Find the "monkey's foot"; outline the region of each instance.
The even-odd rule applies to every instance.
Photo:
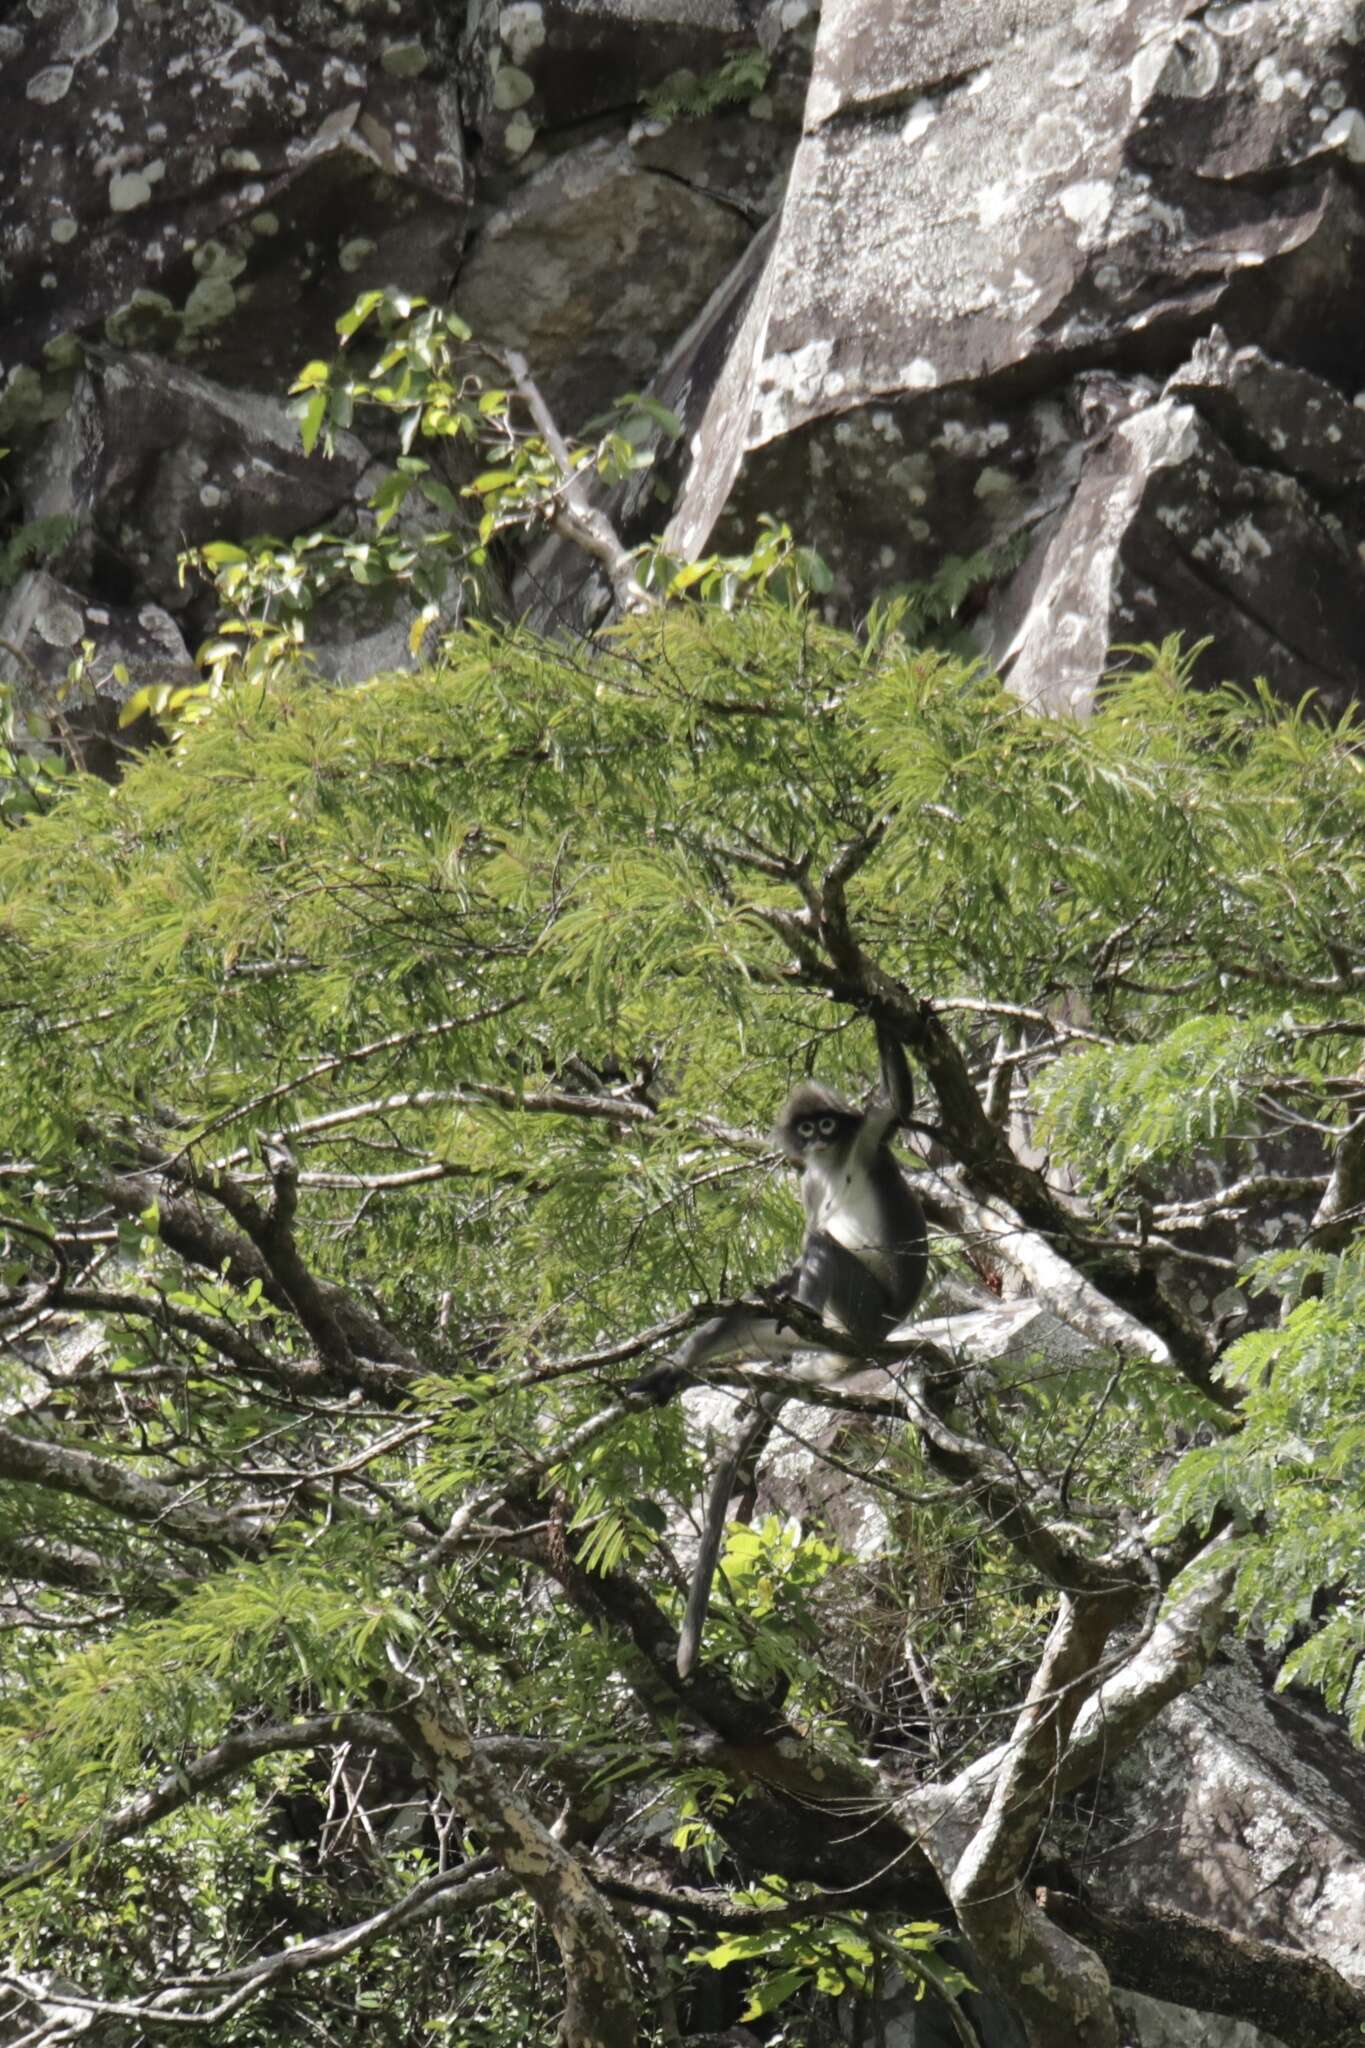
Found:
[[[672,1362],[665,1362],[654,1367],[627,1386],[626,1393],[647,1400],[650,1405],[663,1406],[692,1380],[690,1374]]]

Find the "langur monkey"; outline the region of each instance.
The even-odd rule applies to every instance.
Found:
[[[924,1214],[896,1164],[890,1141],[898,1125],[909,1120],[913,1107],[912,1083],[903,1048],[885,1027],[877,1026],[882,1090],[866,1111],[859,1111],[838,1092],[813,1082],[802,1083],[790,1095],[772,1137],[785,1157],[800,1169],[806,1230],[798,1262],[773,1285],[860,1345],[878,1347],[910,1312],[924,1287],[929,1262]],[[762,1393],[747,1404],[711,1485],[677,1656],[678,1675],[685,1679],[695,1664],[729,1504],[741,1472],[759,1453],[785,1397]],[[662,1404],[694,1370],[722,1358],[780,1361],[813,1346],[773,1316],[735,1307],[698,1328],[673,1358],[636,1384]],[[856,1369],[842,1353],[835,1361],[838,1371]]]

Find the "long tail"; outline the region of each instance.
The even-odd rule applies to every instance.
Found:
[[[708,1497],[703,1528],[678,1645],[676,1663],[679,1679],[687,1679],[696,1663],[717,1563],[725,1532],[727,1510],[742,1471],[763,1448],[783,1401],[781,1397],[761,1396],[741,1417],[740,1424],[714,1475]]]

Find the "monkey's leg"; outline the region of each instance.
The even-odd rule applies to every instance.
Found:
[[[686,1680],[696,1662],[716,1568],[724,1537],[728,1505],[737,1491],[746,1468],[751,1468],[766,1444],[785,1399],[782,1395],[761,1395],[741,1414],[739,1425],[715,1473],[707,1499],[704,1522],[679,1641],[676,1664],[679,1677]]]
[[[663,1405],[692,1380],[694,1370],[721,1359],[764,1360],[783,1362],[808,1343],[771,1316],[757,1315],[749,1308],[735,1307],[703,1324],[688,1337],[672,1358],[653,1367],[629,1385],[629,1393],[647,1396],[655,1405]],[[794,1287],[798,1276],[795,1268],[772,1283],[774,1290],[786,1293]]]

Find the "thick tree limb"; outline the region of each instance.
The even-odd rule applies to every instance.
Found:
[[[156,1207],[158,1236],[183,1259],[215,1274],[224,1272],[233,1285],[243,1287],[256,1280],[273,1306],[290,1310],[289,1296],[251,1237],[231,1228],[192,1192],[186,1192],[186,1176],[178,1164],[156,1158],[146,1170],[130,1173],[101,1172],[96,1180],[100,1192],[118,1214],[135,1218]],[[390,1402],[404,1393],[420,1367],[416,1358],[381,1321],[343,1289],[323,1280],[316,1284],[328,1310],[345,1337],[353,1355],[347,1382]]]
[[[1109,1975],[1092,1951],[1045,1916],[1022,1882],[1031,1849],[1047,1810],[1071,1726],[1101,1657],[1112,1625],[1112,1602],[1065,1595],[994,1784],[982,1822],[961,1854],[942,1872],[962,1932],[1022,2021],[1031,2048],[1120,2048]]]
[[[956,1217],[959,1234],[969,1241],[981,1243],[1025,1280],[1030,1292],[1061,1321],[1118,1357],[1170,1370],[1173,1365],[1171,1350],[1162,1337],[1094,1286],[1042,1236],[1026,1227],[1019,1215],[998,1199],[978,1200],[957,1181],[940,1173],[916,1177],[930,1181],[938,1201]]]
[[[412,1708],[395,1717],[454,1805],[483,1840],[488,1850],[541,1911],[556,1941],[564,1970],[567,1998],[558,2036],[564,2048],[637,2048],[635,1999],[620,1930],[583,1867],[513,1792],[471,1738],[462,1710],[447,1687],[438,1701],[430,1687]]]
[[[1365,1114],[1359,1114],[1342,1133],[1326,1189],[1312,1220],[1308,1241],[1317,1250],[1338,1251],[1347,1244],[1360,1228],[1365,1209]]]
[[[335,1312],[327,1292],[323,1290],[300,1254],[291,1228],[296,1206],[296,1168],[286,1148],[278,1148],[270,1155],[277,1163],[272,1168],[275,1194],[270,1209],[265,1209],[229,1175],[210,1169],[182,1169],[197,1191],[219,1204],[255,1246],[288,1304],[326,1364],[344,1379],[353,1378],[357,1364],[347,1331]]]
[[[252,1555],[261,1552],[268,1540],[268,1529],[258,1514],[210,1509],[192,1500],[181,1486],[136,1475],[119,1462],[0,1428],[0,1478],[36,1485],[79,1498],[107,1509],[140,1526],[149,1526],[177,1539],[216,1554]]]
[[[1203,1676],[1223,1634],[1236,1571],[1232,1537],[1226,1533],[1214,1539],[1187,1591],[1166,1609],[1149,1636],[1079,1709],[1061,1765],[1057,1788],[1059,1796],[1079,1789],[1115,1758],[1130,1749],[1170,1702],[1193,1689]]]
[[[26,1536],[3,1530],[0,1534],[0,1574],[35,1584],[92,1596],[107,1595],[127,1572],[84,1545],[77,1545],[57,1536]]]
[[[52,1306],[73,1313],[110,1315],[148,1321],[170,1336],[203,1343],[246,1374],[305,1395],[318,1393],[318,1373],[305,1362],[276,1356],[262,1349],[240,1328],[224,1319],[174,1304],[160,1296],[140,1295],[129,1291],[68,1286],[59,1291]]]
[[[1229,1535],[1215,1537],[1190,1585],[1080,1706],[1056,1772],[1055,1797],[1071,1794],[1133,1746],[1166,1705],[1198,1684],[1221,1637],[1235,1571]],[[1008,1741],[985,1753],[951,1779],[919,1788],[899,1803],[907,1824],[920,1835],[948,1819],[960,1830],[975,1828],[1012,1747]]]
[[[773,1701],[739,1693],[719,1666],[702,1665],[684,1685],[676,1675],[677,1637],[652,1595],[621,1570],[590,1574],[548,1543],[538,1530],[527,1538],[528,1553],[561,1584],[571,1601],[587,1618],[630,1646],[620,1668],[645,1709],[655,1719],[672,1726],[681,1710],[686,1720],[714,1731],[694,1761],[714,1768],[744,1794],[713,1817],[718,1831],[751,1866],[836,1888],[878,1897],[917,1918],[943,1911],[944,1894],[919,1842],[894,1819],[891,1795],[872,1774],[812,1744],[787,1722]],[[527,1499],[508,1502],[508,1519],[534,1528],[541,1517],[537,1502]]]
[[[1125,1616],[1120,1598],[1063,1598],[1054,1628],[1009,1741],[947,1782],[922,1788],[902,1804],[902,1816],[928,1846],[964,1932],[1024,2021],[1033,2048],[1115,2048],[1118,2038],[1105,1970],[1094,1954],[1067,1929],[1050,1923],[1026,1889],[1028,1862],[1051,1805],[1133,1744],[1169,1701],[1198,1682],[1219,1636],[1233,1575],[1232,1561],[1207,1568],[1118,1668],[1096,1683],[1107,1638]],[[1219,1537],[1208,1553],[1214,1561],[1229,1548],[1230,1538]],[[1133,1988],[1168,1993],[1147,1981]]]

